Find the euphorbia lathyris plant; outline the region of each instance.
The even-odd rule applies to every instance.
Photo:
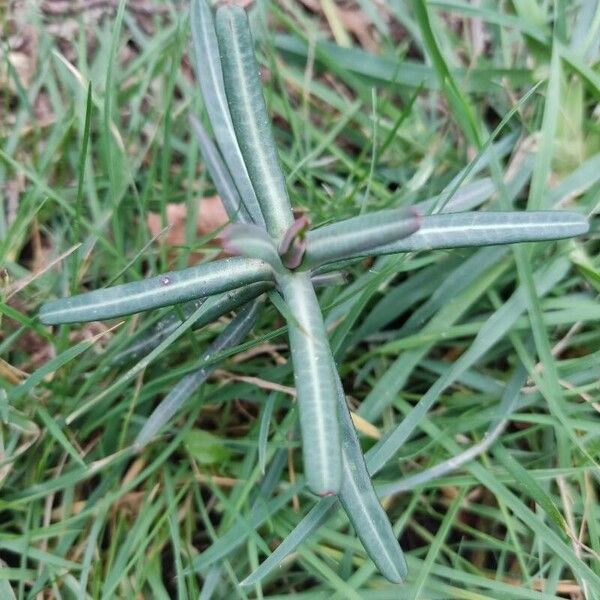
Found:
[[[338,497],[370,557],[389,580],[401,582],[407,574],[403,555],[371,483],[331,351],[315,287],[329,282],[328,274],[339,264],[364,257],[428,249],[488,245],[567,238],[587,231],[587,221],[580,215],[568,212],[477,212],[429,215],[415,208],[398,208],[370,213],[312,229],[307,216],[295,220],[277,153],[262,92],[246,13],[235,5],[219,8],[215,21],[206,0],[197,0],[192,5],[191,19],[200,85],[217,146],[197,120],[191,119],[207,168],[233,223],[225,232],[225,245],[235,256],[136,282],[47,303],[40,312],[45,324],[68,323],[111,318],[183,302],[183,316],[197,328],[236,308],[241,310],[201,357],[203,368],[185,377],[157,407],[132,444],[138,452],[153,438],[211,372],[210,357],[239,343],[253,327],[265,293],[282,295],[284,304],[278,303],[286,320],[299,409],[305,480],[311,490],[321,496]],[[171,315],[119,356],[121,361],[134,359],[150,351],[181,324],[181,315]]]

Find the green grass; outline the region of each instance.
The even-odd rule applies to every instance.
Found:
[[[122,4],[102,21],[94,13],[54,16],[35,10],[0,14],[3,36],[12,39],[13,17],[29,24],[23,35],[37,37],[30,76],[20,67],[18,51],[3,42],[0,63],[0,265],[2,269],[0,315],[0,598],[103,598],[277,598],[293,593],[306,598],[563,598],[574,592],[600,599],[600,510],[597,502],[600,455],[599,281],[597,222],[585,238],[543,244],[394,255],[351,268],[347,287],[324,288],[319,295],[342,379],[359,415],[389,437],[372,451],[374,439],[361,436],[369,467],[408,559],[408,583],[390,585],[377,572],[342,513],[329,516],[298,479],[301,463],[295,404],[284,386],[293,385],[281,316],[273,305],[264,311],[240,362],[227,352],[216,375],[197,392],[172,425],[134,460],[127,451],[157,402],[201,360],[202,350],[223,330],[223,320],[193,333],[187,320],[144,360],[117,369],[111,362],[135,332],[154,322],[161,311],[98,325],[42,327],[36,317],[40,304],[48,299],[144,278],[186,265],[190,253],[215,254],[188,218],[184,245],[169,249],[154,242],[144,220],[148,210],[165,214],[168,202],[184,202],[193,217],[196,198],[212,194],[186,116],[204,112],[187,56],[189,33],[186,12],[167,2],[148,18]],[[465,184],[480,186],[470,201],[500,210],[570,208],[592,217],[598,210],[600,190],[599,63],[600,2],[482,2],[438,1],[390,2],[386,15],[370,0],[358,4],[379,51],[368,54],[346,30],[332,3],[318,16],[296,2],[261,3],[251,16],[266,74],[265,92],[293,205],[308,210],[314,225],[436,197],[432,205],[468,200]],[[258,584],[239,585],[285,538],[294,552]],[[335,46],[331,31],[351,46]]]

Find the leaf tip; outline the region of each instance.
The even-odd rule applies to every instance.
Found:
[[[422,220],[422,214],[418,208],[414,206],[409,206],[408,211],[413,217],[415,221],[416,230],[417,228],[418,230],[421,226]]]
[[[223,230],[221,239],[221,243],[223,250],[229,254],[234,255],[238,255],[242,254],[241,248],[237,245],[235,241],[239,231],[236,224],[230,224]]]
[[[588,233],[590,229],[590,223],[588,219],[583,215],[576,213],[573,214],[578,216],[573,226],[577,233],[574,235],[582,235]]]
[[[44,325],[55,325],[59,322],[57,318],[55,307],[56,301],[52,301],[46,302],[40,307],[38,314],[39,321]]]
[[[337,495],[337,492],[331,491],[330,490],[328,491],[319,492],[319,494],[318,495],[323,498],[325,498],[332,497]]]
[[[295,220],[292,224],[286,231],[278,247],[278,252],[282,259],[285,266],[290,269],[296,269],[302,262],[306,249],[306,243],[305,234],[310,225],[310,221],[306,215],[303,215]]]

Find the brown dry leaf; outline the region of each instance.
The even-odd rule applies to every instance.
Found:
[[[113,12],[117,10],[119,4],[118,0],[81,0],[77,1],[69,0],[46,0],[42,5],[42,9],[46,14],[58,16],[70,15],[92,10],[97,9]],[[160,14],[168,12],[168,7],[160,5],[156,3],[143,0],[130,0],[127,4],[127,9],[132,12],[136,12],[149,15]]]
[[[6,198],[6,215],[8,226],[12,225],[15,221],[17,217],[19,205],[19,201],[22,193],[26,187],[26,181],[23,173],[17,173],[14,178],[6,180],[4,187],[4,194]]]
[[[319,0],[301,0],[301,2],[306,8],[314,13],[319,13],[321,12],[321,8]]]
[[[147,217],[147,224],[152,236],[159,238],[159,241],[173,247],[185,245],[185,236],[187,216],[187,206],[183,204],[168,204],[166,217],[168,229],[166,235],[160,236],[163,227],[160,213],[149,213]],[[206,236],[218,230],[228,223],[229,219],[219,196],[213,196],[198,199],[196,229],[197,236]],[[197,262],[198,256],[190,257],[190,262]],[[215,240],[219,241],[220,237],[218,235]]]
[[[18,93],[17,85],[10,71],[13,70],[19,80],[19,84],[26,89],[30,86],[36,69],[38,34],[35,27],[27,23],[27,17],[23,6],[17,6],[12,13],[12,16],[7,25],[8,33],[7,40],[7,57],[10,69],[5,62],[0,71],[0,83],[3,89],[8,88],[12,94]]]
[[[4,359],[0,358],[0,376],[7,381],[13,385],[19,385],[23,380],[27,378],[28,374],[27,373],[5,361]]]
[[[377,53],[379,46],[374,36],[375,30],[367,18],[361,10],[350,9],[340,10],[340,17],[345,28],[356,37],[362,48],[369,52]]]

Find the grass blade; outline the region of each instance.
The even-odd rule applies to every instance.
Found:
[[[441,393],[478,360],[509,331],[517,319],[527,309],[525,288],[519,287],[507,302],[492,315],[481,328],[469,348],[451,367],[445,374],[436,381],[416,405],[410,415],[384,439],[367,453],[367,464],[376,471],[380,470],[401,447],[418,423],[427,413]],[[569,269],[569,262],[563,259],[558,259],[536,276],[536,289],[539,296],[543,296],[566,275]],[[379,405],[376,414],[384,408]],[[373,418],[373,411],[369,416]]]
[[[491,197],[495,191],[495,187],[493,181],[489,178],[481,178],[465,184],[458,188],[448,197],[443,193],[423,201],[417,203],[414,208],[425,214],[432,212],[434,208],[443,202],[441,212],[447,213],[468,211],[478,207]]]
[[[378,496],[382,498],[411,490],[432,480],[442,477],[466,464],[479,456],[494,444],[506,428],[511,414],[519,398],[521,387],[527,382],[527,371],[523,366],[519,366],[515,371],[509,382],[506,384],[494,423],[490,426],[481,440],[462,452],[455,454],[450,458],[420,472],[404,477],[397,481],[378,486],[377,490]]]
[[[560,102],[560,83],[562,78],[561,63],[559,56],[558,45],[554,45],[552,49],[552,56],[549,68],[549,75],[542,124],[539,150],[536,154],[536,162],[531,181],[527,205],[530,210],[538,210],[544,208],[544,204],[547,200],[548,179],[551,169],[555,144],[559,113],[561,109]]]
[[[528,494],[542,509],[561,531],[566,532],[568,528],[565,518],[553,501],[550,496],[532,476],[502,444],[498,444],[494,449],[494,454],[499,460],[499,461],[514,478],[518,483],[519,490]]]
[[[342,461],[336,400],[337,392],[331,368],[331,354],[318,302],[308,274],[298,273],[279,277],[278,281],[288,309],[288,332],[296,385],[303,444],[304,469],[307,482],[312,491],[322,496],[338,493],[341,485]]]
[[[446,512],[434,539],[430,545],[425,559],[419,571],[417,579],[411,588],[411,591],[414,598],[422,598],[425,585],[430,578],[431,571],[441,550],[443,544],[450,530],[463,501],[468,490],[463,487],[452,501]]]
[[[130,345],[115,355],[109,363],[114,366],[121,365],[139,359],[152,350],[174,331],[181,323],[187,319],[205,302],[207,298],[201,298],[182,305],[180,310],[171,312],[157,322],[149,332],[145,332]],[[191,329],[198,329],[212,322],[221,316],[247,303],[272,288],[273,284],[266,282],[252,284],[225,293],[217,298],[212,299],[216,302],[194,322]]]
[[[191,11],[192,38],[196,57],[196,68],[203,98],[217,143],[242,200],[252,219],[257,224],[264,224],[264,220],[237,141],[230,113],[224,86],[218,45],[212,12],[206,0],[193,0]],[[205,160],[209,160],[205,154]]]
[[[276,395],[273,391],[269,396],[261,414],[261,417],[259,429],[258,444],[259,466],[261,473],[265,473],[267,457],[267,447],[269,432],[269,428],[274,407],[276,398]]]
[[[467,96],[463,93],[452,72],[449,68],[437,42],[430,20],[427,4],[424,0],[412,0],[413,11],[422,36],[425,48],[440,82],[440,86],[446,97],[454,115],[465,135],[473,146],[480,146],[480,134],[475,111]]]
[[[259,72],[254,53],[254,46],[245,11],[238,6],[223,6],[217,11],[216,24],[217,35],[223,68],[224,82],[230,111],[238,142],[263,214],[269,234],[278,241],[293,222],[293,218],[289,199],[274,141],[258,74]]]
[[[8,400],[10,404],[13,404],[46,378],[49,375],[55,372],[62,367],[73,360],[88,349],[92,347],[95,342],[109,331],[97,335],[88,340],[85,340],[70,348],[48,361],[30,375],[22,383],[8,391]]]
[[[366,454],[365,459],[370,475],[374,476],[398,450],[415,429],[441,392],[454,382],[458,376],[469,368],[495,343],[508,331],[514,322],[526,309],[525,291],[521,287],[488,321],[481,330],[472,346],[434,385],[400,424]],[[303,519],[267,559],[242,584],[247,585],[254,584],[276,568],[287,555],[292,552],[306,539],[328,520],[335,508],[335,500],[327,498],[321,500]],[[536,278],[536,287],[539,295],[543,296],[565,276],[569,268],[568,261],[559,260]],[[386,494],[396,490],[391,487],[381,491]],[[370,413],[369,418],[374,418],[377,413]],[[459,454],[457,449],[453,454]]]
[[[220,293],[248,284],[272,280],[272,270],[264,261],[235,257],[200,265],[180,271],[168,273],[141,281],[112,287],[46,303],[40,309],[40,320],[45,324],[72,323],[108,319]]]
[[[249,586],[254,585],[263,579],[276,568],[278,567],[283,559],[298,548],[302,543],[320,527],[325,524],[332,515],[337,505],[337,498],[322,498],[286,537],[282,541],[277,547],[259,566],[256,570],[240,583],[241,586]]]
[[[102,391],[81,405],[66,417],[66,423],[69,424],[89,411],[104,399],[133,379],[136,375],[142,371],[160,355],[167,348],[182,335],[191,328],[192,324],[198,320],[204,312],[208,311],[216,301],[213,296],[201,304],[187,320],[179,324],[177,328],[153,350],[146,356],[141,359],[133,366],[127,370],[124,374]]]
[[[233,550],[243,543],[247,536],[254,534],[257,529],[274,514],[283,508],[297,494],[301,491],[304,483],[297,483],[286,488],[281,494],[267,501],[263,499],[255,504],[249,516],[245,519],[241,514],[235,527],[222,536],[206,550],[192,561],[191,570],[200,570],[227,556]]]
[[[370,82],[376,81],[381,86],[405,87],[412,89],[438,90],[441,85],[434,69],[420,61],[411,60],[404,57],[384,57],[356,47],[348,48],[341,47],[330,41],[319,39],[315,44],[315,52],[318,62],[329,67],[335,65],[341,73],[349,72],[364,77]],[[486,92],[504,78],[509,78],[515,86],[528,86],[534,82],[531,69],[521,68],[495,68],[488,65],[484,68],[453,68],[452,70],[459,86],[469,92]],[[277,34],[274,38],[277,49],[284,55],[305,60],[311,51],[309,43],[293,35],[285,34]]]
[[[85,178],[86,165],[88,153],[88,146],[90,138],[92,110],[93,109],[92,98],[92,85],[90,81],[88,85],[86,106],[82,146],[78,163],[78,169],[79,173],[78,177],[76,201],[75,200],[76,210],[74,221],[74,239],[79,242],[80,232],[80,224],[82,211],[83,195],[83,190]]]
[[[134,442],[133,447],[135,451],[140,451],[167,423],[206,379],[218,364],[214,363],[202,367],[196,371],[185,376],[169,393],[154,410],[139,433]],[[202,363],[209,361],[213,356],[240,343],[246,336],[256,321],[261,306],[261,302],[254,302],[246,305],[240,312],[217,337],[203,354],[200,359]]]
[[[59,426],[48,412],[41,406],[37,406],[37,413],[50,434],[77,463],[82,467],[87,468],[87,466],[84,460],[70,442]]]

